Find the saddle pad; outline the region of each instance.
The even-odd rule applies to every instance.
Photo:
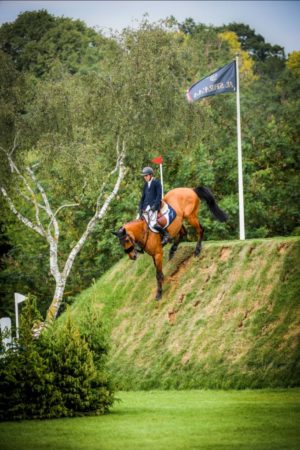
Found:
[[[169,205],[168,206],[167,223],[164,227],[165,228],[169,226],[174,220],[176,218],[176,214],[177,215],[175,210]]]

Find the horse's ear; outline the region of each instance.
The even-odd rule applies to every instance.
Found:
[[[124,227],[121,227],[117,232],[113,231],[111,233],[120,238],[120,237],[125,235],[126,233],[126,231]]]

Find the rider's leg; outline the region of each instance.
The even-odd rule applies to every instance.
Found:
[[[158,224],[155,224],[154,227],[157,231],[158,230],[162,238],[162,245],[166,245],[168,243],[170,236],[168,232]]]

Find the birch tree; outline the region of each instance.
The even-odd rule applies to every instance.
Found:
[[[59,243],[60,239],[61,225],[58,219],[59,213],[65,208],[79,208],[79,203],[64,203],[54,210],[50,202],[49,197],[35,173],[36,165],[28,166],[22,171],[18,168],[13,156],[17,146],[17,141],[16,137],[11,150],[7,150],[1,147],[1,151],[6,155],[13,181],[16,177],[20,183],[17,192],[25,202],[27,207],[30,206],[34,220],[30,217],[22,212],[2,182],[0,189],[2,194],[12,212],[23,224],[46,240],[49,250],[49,262],[51,274],[55,281],[55,289],[52,301],[46,315],[46,322],[50,322],[56,319],[62,301],[67,280],[73,265],[75,259],[89,236],[95,228],[96,224],[103,219],[106,214],[110,204],[117,194],[122,181],[126,174],[126,169],[124,164],[125,152],[125,140],[120,146],[120,140],[117,138],[116,151],[116,161],[114,169],[107,175],[99,190],[95,206],[95,212],[87,224],[82,234],[71,250],[65,261],[59,261]],[[114,184],[109,194],[107,194],[108,182],[114,178]]]

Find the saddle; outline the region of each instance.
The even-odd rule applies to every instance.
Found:
[[[171,224],[176,217],[176,213],[174,209],[168,204],[166,202],[162,201],[161,203],[161,207],[157,215],[157,222],[161,227],[165,229],[166,228]],[[152,232],[158,233],[159,231],[154,228],[152,223],[147,223]]]
[[[161,201],[161,206],[159,212],[158,210],[157,218],[157,222],[161,227],[165,228],[167,224],[168,220],[168,217],[167,217],[169,210],[167,202]]]

